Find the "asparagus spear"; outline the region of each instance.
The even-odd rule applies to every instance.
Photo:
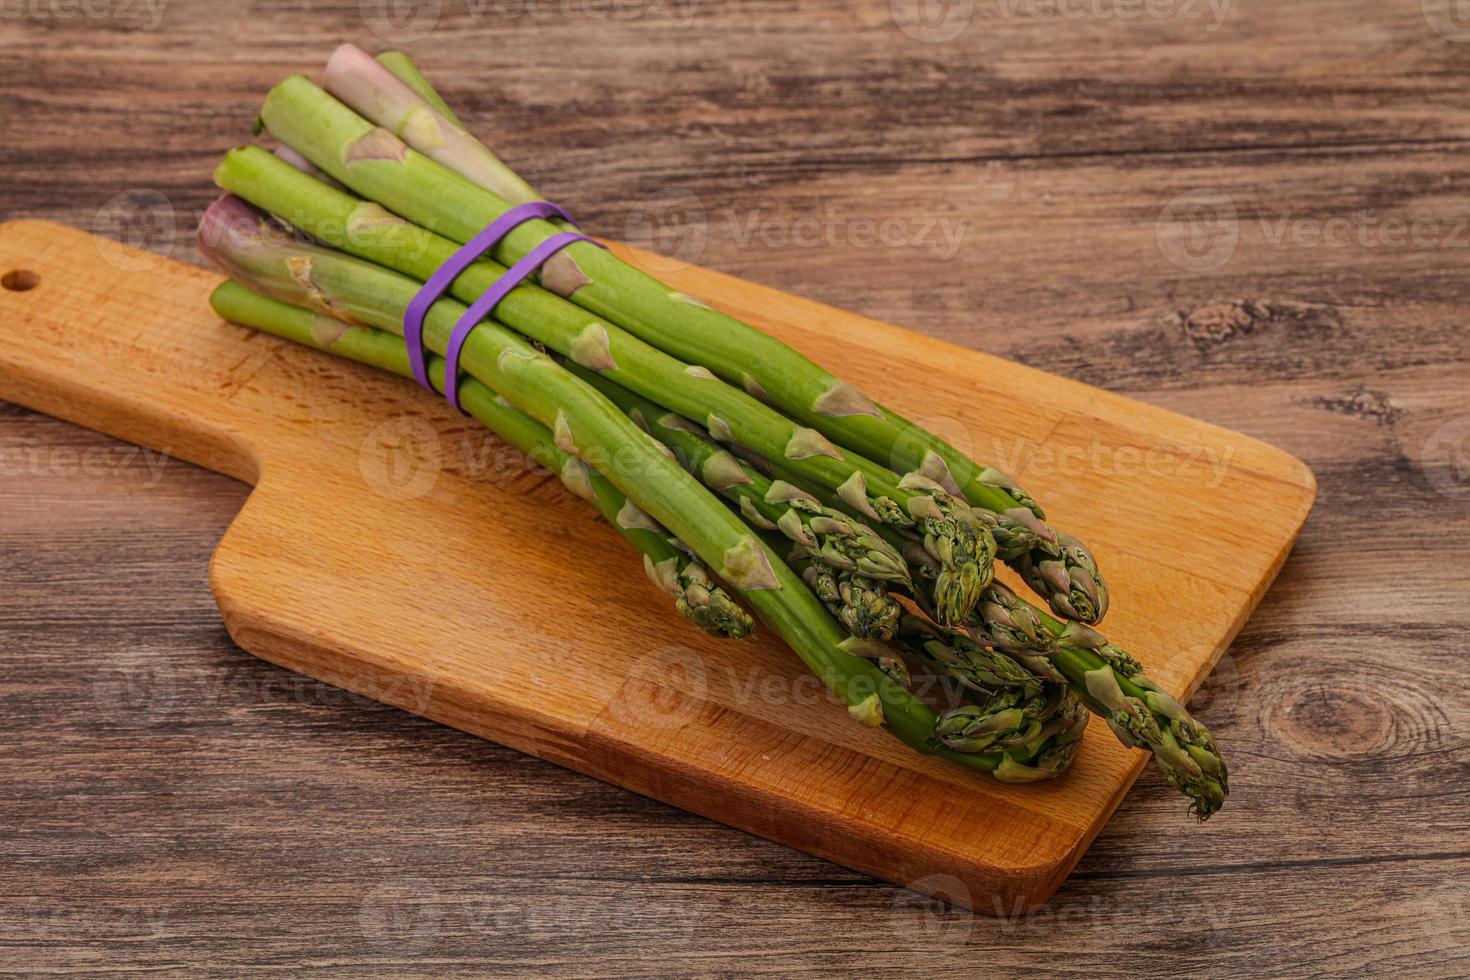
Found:
[[[599,394],[506,329],[487,322],[472,334],[464,349],[464,366],[475,377],[552,431],[557,446],[570,454],[602,461],[601,471],[627,498],[672,532],[738,592],[848,706],[850,714],[865,725],[881,725],[909,746],[1003,778],[1038,778],[1029,761],[1050,750],[1047,740],[1003,751],[971,752],[946,746],[936,736],[939,719],[931,709],[864,655],[850,652],[841,630],[793,571],[660,449],[657,443]],[[305,307],[352,325],[336,337],[324,332],[312,333],[313,346],[332,349],[358,325],[394,331],[417,288],[413,281],[366,262],[286,238],[271,228],[265,216],[229,195],[212,205],[200,223],[200,248],[207,258],[247,285],[275,300]],[[434,304],[425,321],[428,346],[440,354],[464,307],[447,300]]]
[[[900,634],[906,646],[934,667],[953,678],[969,689],[985,694],[1001,689],[1017,688],[1029,696],[1041,694],[1046,679],[1034,673],[1017,660],[959,633],[941,631],[919,617],[908,615],[901,619]]]
[[[341,45],[330,60],[323,79],[345,103],[373,104],[383,126],[405,140],[434,146],[433,157],[458,172],[473,174],[472,180],[513,204],[541,199],[537,192],[482,144],[458,125],[445,105],[442,111],[412,87],[428,85],[406,56],[389,57],[387,67],[353,45]],[[406,70],[419,77],[412,86],[394,73]]]
[[[812,559],[809,555],[793,553],[788,559],[812,590],[849,634],[860,639],[891,640],[896,632],[903,610],[883,583],[850,571],[836,569]]]
[[[1111,643],[1097,630],[1082,623],[1061,620],[1016,595],[998,580],[986,588],[967,632],[974,641],[1003,652],[1042,678],[1065,681],[1084,704],[1102,716],[1125,746],[1148,748],[1171,784],[1191,799],[1191,812],[1203,821],[1220,808],[1228,794],[1228,772],[1207,729],[1189,717],[1185,709],[1145,677],[1139,661]],[[879,526],[876,531],[894,546],[902,548],[916,577],[922,576],[922,557],[887,528]],[[808,490],[830,505],[833,501],[821,489],[809,486],[778,464],[772,464],[774,474]],[[924,607],[922,592],[914,593]]]
[[[745,392],[728,385],[701,368],[677,360],[609,322],[600,320],[542,288],[525,284],[507,295],[494,312],[499,320],[568,357],[571,362],[607,378],[685,416],[702,420],[723,439],[781,459],[802,476],[833,490],[864,515],[906,529],[915,526],[940,571],[928,582],[935,594],[933,604],[946,624],[962,623],[991,577],[995,540],[965,501],[913,476],[907,480],[862,457],[839,450],[813,430],[803,428]],[[379,207],[332,189],[252,146],[230,151],[215,172],[219,184],[321,241],[340,246],[343,250],[424,280],[458,249],[455,243],[388,215]],[[505,268],[487,260],[473,263],[451,284],[451,294],[471,303],[505,273]]]
[[[832,377],[779,341],[667,287],[599,248],[576,242],[544,265],[540,284],[685,361],[699,365],[762,398],[768,398],[793,417],[846,447],[910,470],[916,480],[964,497],[986,512],[1003,554],[1013,561],[1030,552],[1035,564],[1056,553],[1055,538],[1007,477],[978,468],[931,435],[875,404],[849,385]],[[391,132],[372,125],[301,76],[291,76],[271,90],[260,115],[271,134],[362,195],[454,241],[466,242],[521,197],[506,198],[413,150]],[[343,60],[336,91],[385,120],[407,140],[444,158],[449,143],[458,157],[468,153],[446,133],[432,109],[367,56]],[[1074,611],[1096,621],[1106,611],[1107,595],[1104,581],[1096,574],[1068,579],[1068,600],[1058,611]],[[494,254],[504,263],[517,260],[558,229],[547,221],[528,221],[506,236]],[[1036,582],[1052,589],[1055,579],[1037,575]],[[394,89],[390,96],[377,91],[380,84]],[[1072,592],[1090,584],[1090,594]]]
[[[463,129],[463,125],[446,102],[405,52],[389,51],[378,54],[376,61],[393,74],[396,78],[407,86],[421,99],[426,102],[445,120],[453,126]]]
[[[1191,799],[1190,811],[1202,821],[1218,810],[1228,795],[1228,770],[1208,730],[1190,716],[1184,707],[1145,676],[1141,665],[1130,654],[1110,643],[1100,632],[1078,623],[1062,621],[1023,600],[1001,583],[993,583],[977,608],[978,628],[972,631],[976,638],[1013,653],[1027,651],[1045,658],[1094,711],[1103,716],[1123,745],[1148,748],[1170,784]]]

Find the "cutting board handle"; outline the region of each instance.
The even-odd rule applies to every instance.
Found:
[[[273,355],[273,345],[219,320],[217,329],[199,331],[198,318],[183,323],[179,310],[208,311],[208,296],[218,276],[52,222],[14,221],[0,224],[0,397],[253,483],[257,482],[262,464],[258,449],[268,420],[241,413],[231,399]],[[161,317],[180,321],[161,325]]]

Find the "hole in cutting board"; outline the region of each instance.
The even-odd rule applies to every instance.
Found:
[[[40,284],[40,276],[33,271],[25,269],[15,269],[6,272],[0,276],[0,286],[6,290],[19,292],[31,290]]]

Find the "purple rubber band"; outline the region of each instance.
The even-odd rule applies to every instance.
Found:
[[[601,248],[607,248],[595,240],[574,232],[563,232],[545,239],[514,265],[470,306],[454,327],[445,352],[445,370],[444,393],[449,402],[462,412],[458,398],[458,366],[462,348],[469,335],[478,324],[492,313],[496,305],[511,291],[560,250],[576,242],[587,242]]]
[[[459,275],[471,264],[495,246],[511,231],[526,221],[536,218],[560,217],[570,223],[576,224],[562,208],[550,202],[536,201],[518,205],[506,211],[459,249],[431,275],[409,303],[403,315],[403,332],[414,377],[432,392],[434,388],[428,376],[426,351],[423,341],[423,322],[429,310],[448,290]],[[452,391],[454,376],[446,365],[446,386]]]

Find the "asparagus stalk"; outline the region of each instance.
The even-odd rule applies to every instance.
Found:
[[[911,747],[1005,778],[1037,778],[1037,770],[1026,761],[1048,750],[1045,742],[1001,751],[970,752],[947,746],[936,737],[939,719],[931,709],[864,655],[850,652],[840,628],[796,574],[662,450],[655,441],[594,390],[505,328],[488,322],[473,332],[463,351],[465,368],[476,378],[552,431],[558,449],[602,465],[596,466],[627,498],[684,542],[755,610],[848,706],[851,715],[864,724],[881,725]],[[210,207],[200,224],[200,247],[206,258],[267,297],[316,311],[351,325],[395,331],[417,287],[413,281],[366,262],[281,236],[260,213],[229,195]],[[433,305],[424,323],[429,348],[441,353],[453,327],[465,310],[461,305],[445,299]],[[313,334],[318,346],[335,349],[339,338]]]
[[[1190,812],[1203,821],[1219,809],[1228,795],[1228,771],[1207,729],[1192,719],[1179,703],[1146,678],[1138,661],[1108,641],[1098,630],[1078,622],[1061,620],[1018,596],[998,580],[986,588],[967,632],[974,641],[1005,653],[1042,678],[1065,681],[1082,702],[1105,719],[1123,745],[1148,748],[1171,784],[1191,799]],[[922,577],[924,557],[883,526],[875,530],[894,546],[902,548],[916,577]],[[820,488],[811,487],[776,463],[773,472],[831,504]],[[928,614],[922,591],[914,595]]]
[[[730,386],[699,367],[675,359],[611,323],[598,319],[541,287],[526,284],[512,291],[496,308],[496,318],[569,358],[588,377],[601,376],[687,417],[699,419],[722,440],[779,458],[810,481],[831,489],[865,516],[905,529],[915,526],[940,570],[931,581],[935,607],[945,623],[963,622],[992,576],[994,539],[966,502],[915,476],[905,480],[875,463],[831,445],[821,434],[800,426],[742,390]],[[380,207],[332,189],[252,146],[230,151],[216,170],[217,183],[319,240],[339,246],[342,250],[424,280],[458,249],[454,242],[387,215]],[[506,271],[493,261],[475,262],[452,283],[451,294],[471,303]]]
[[[414,89],[429,85],[405,56],[389,57],[386,67],[355,46],[344,43],[330,58],[324,74],[324,84],[348,105],[371,105],[382,126],[406,142],[427,147],[429,157],[469,178],[512,204],[542,199],[533,188],[462,127],[445,106],[442,110]],[[418,76],[411,85],[396,73],[403,70]]]
[[[1046,516],[1037,503],[1011,477],[992,467],[979,468],[970,459],[930,433],[869,400],[872,412],[889,423],[867,441],[849,442],[802,415],[802,403],[794,407],[784,404],[778,394],[787,390],[783,383],[768,386],[782,408],[843,444],[875,459],[893,459],[893,466],[913,468],[994,515],[1003,559],[1025,561],[1018,569],[1061,616],[1096,623],[1105,613],[1109,595],[1090,551],[1074,537],[1067,536],[1063,544],[1041,520]],[[443,100],[407,57],[396,53],[378,59],[412,90],[406,94],[352,45],[342,45],[329,60],[325,88],[374,123],[399,131],[393,122],[416,97],[437,108]],[[481,168],[463,166],[465,152],[446,152],[432,133],[398,131],[406,143],[493,193],[510,169],[497,159],[494,176],[483,180]],[[786,373],[770,368],[772,376],[811,375],[825,384],[824,392],[844,383],[794,350],[732,318],[722,315],[726,337],[732,325],[739,328],[739,340],[755,343],[749,334],[759,334],[766,347],[780,347]],[[722,372],[715,364],[708,364],[734,382],[753,377],[760,386],[760,372],[741,366],[741,348],[732,348],[734,367]],[[459,126],[446,110],[442,112],[461,132],[488,154],[488,150]],[[401,58],[407,67],[393,68],[388,58]],[[754,368],[771,362],[771,357],[756,357]],[[956,483],[956,473],[974,476]],[[1044,562],[1045,556],[1054,556],[1060,561]],[[911,446],[908,455],[896,451]],[[1032,515],[1020,514],[1017,505]],[[698,364],[709,358],[694,358]]]
[[[928,621],[908,614],[901,619],[900,634],[904,643],[927,662],[971,690],[987,695],[999,689],[1017,688],[1029,697],[1040,694],[1046,680],[1006,654],[975,641],[963,634],[942,631],[933,627]]]
[[[801,422],[854,451],[891,462],[930,486],[963,496],[986,513],[1002,552],[1011,562],[1031,553],[1033,566],[1056,554],[1055,533],[1041,523],[1029,500],[1007,477],[975,466],[933,436],[872,402],[851,386],[831,376],[776,339],[674,291],[603,250],[576,242],[545,264],[540,284],[686,362],[701,366],[761,398],[768,399]],[[302,77],[293,75],[272,89],[260,116],[271,133],[356,192],[454,241],[465,242],[522,197],[506,198],[413,150],[391,132],[374,126]],[[415,144],[440,157],[469,155],[445,130],[434,110],[369,57],[341,59],[333,88]],[[1067,602],[1055,608],[1096,621],[1106,611],[1107,595],[1104,581],[1091,569],[1088,576],[1067,577]],[[558,229],[547,221],[529,221],[505,237],[495,254],[502,263],[514,262]],[[1042,587],[1055,588],[1055,577],[1035,576]],[[379,93],[378,86],[390,84],[390,94]]]

